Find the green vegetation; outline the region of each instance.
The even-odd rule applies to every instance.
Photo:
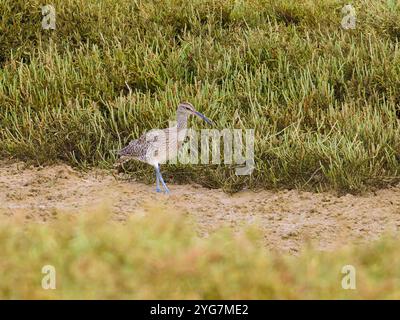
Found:
[[[398,181],[400,141],[398,121],[400,98],[400,7],[386,1],[352,1],[358,17],[356,30],[343,30],[340,25],[343,14],[340,10],[347,1],[201,0],[51,0],[57,12],[56,30],[41,30],[41,0],[2,0],[0,6],[0,156],[17,158],[43,164],[61,161],[84,167],[95,166],[110,167],[115,157],[114,151],[146,130],[165,127],[174,116],[177,103],[181,100],[188,100],[215,121],[219,128],[254,128],[256,136],[256,169],[252,176],[236,177],[232,166],[204,166],[170,165],[164,167],[178,182],[190,180],[212,187],[222,187],[226,190],[236,190],[245,186],[253,188],[293,187],[311,189],[330,189],[354,192]],[[132,163],[126,168],[145,179],[152,175],[152,169],[137,163]],[[200,126],[199,122],[193,121],[192,126]]]
[[[291,299],[330,298],[359,299],[398,298],[400,285],[400,260],[398,239],[384,239],[365,247],[351,247],[332,252],[319,252],[308,248],[295,257],[266,251],[256,231],[247,230],[234,234],[227,229],[214,233],[208,238],[198,238],[190,222],[181,215],[162,209],[148,208],[149,213],[143,217],[135,215],[125,224],[110,221],[106,209],[74,214],[54,213],[54,221],[43,224],[33,223],[25,224],[14,218],[3,217],[0,221],[0,272],[2,276],[0,283],[0,299],[46,299],[57,298],[64,299],[121,298],[136,299],[247,299],[287,298]],[[342,267],[350,264],[356,268],[356,290],[344,290],[341,285],[343,277]],[[43,276],[42,269],[45,265],[54,265],[56,273],[56,290],[44,290],[41,285]]]

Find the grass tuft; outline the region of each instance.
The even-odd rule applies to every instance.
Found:
[[[301,188],[315,190],[332,189],[344,192],[356,192],[397,182],[399,169],[400,59],[399,46],[400,8],[385,1],[354,1],[357,15],[356,30],[343,30],[340,26],[344,1],[334,0],[321,1],[223,0],[192,1],[182,0],[156,1],[107,0],[101,1],[53,0],[56,11],[56,30],[41,30],[41,2],[37,0],[3,0],[0,7],[0,156],[16,158],[42,164],[63,161],[73,165],[111,167],[117,149],[151,128],[165,127],[175,116],[176,105],[181,100],[189,100],[217,123],[219,128],[254,128],[256,133],[255,150],[256,169],[252,176],[237,177],[231,166],[208,166],[170,165],[165,168],[179,182],[191,181],[232,191],[242,188]],[[133,172],[143,171],[142,164],[132,163],[128,168]],[[146,168],[144,177],[153,169]]]

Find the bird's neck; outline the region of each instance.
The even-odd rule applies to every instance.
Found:
[[[187,127],[188,115],[185,113],[178,113],[177,118],[177,127],[178,131],[184,129],[188,128]]]

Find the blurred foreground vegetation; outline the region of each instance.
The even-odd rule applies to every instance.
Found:
[[[252,176],[236,177],[232,166],[170,165],[164,168],[179,182],[195,181],[206,186],[237,190],[243,187],[276,187],[316,189],[326,188],[354,192],[398,181],[400,143],[398,122],[400,98],[400,6],[385,0],[352,0],[357,16],[356,30],[342,30],[340,23],[344,15],[340,10],[348,1],[334,0],[319,1],[229,0],[85,0],[52,0],[56,13],[56,30],[42,30],[41,0],[2,0],[0,4],[0,157],[11,157],[43,164],[61,160],[75,165],[111,167],[117,149],[146,130],[165,127],[175,116],[176,105],[181,100],[188,100],[217,123],[217,128],[254,128],[256,136],[255,155],[256,169]],[[137,163],[131,163],[128,169],[144,179],[152,175],[152,169]],[[193,127],[203,126],[197,121],[192,122]]]
[[[124,224],[111,220],[106,208],[73,214],[63,214],[55,211],[53,222],[24,224],[18,217],[1,217],[0,222],[0,299],[123,299],[307,299],[314,298],[355,299],[400,298],[400,259],[398,239],[386,238],[366,246],[351,246],[331,252],[320,252],[308,247],[296,257],[266,250],[259,232],[248,229],[235,233],[228,229],[222,229],[206,238],[198,238],[191,223],[185,216],[162,209],[150,208],[145,216],[134,215]],[[341,284],[344,276],[341,272],[344,265],[353,265],[356,271],[356,290],[343,290]],[[44,265],[53,265],[56,271],[56,290],[44,290],[41,285],[43,276],[42,269]]]

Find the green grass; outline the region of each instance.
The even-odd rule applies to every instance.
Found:
[[[97,166],[111,167],[117,149],[146,130],[165,127],[174,116],[177,103],[181,100],[188,100],[217,123],[218,128],[255,128],[255,144],[256,168],[252,176],[236,177],[232,166],[216,165],[210,166],[170,165],[164,168],[179,182],[194,181],[210,187],[220,187],[231,192],[244,187],[257,188],[276,188],[331,189],[347,192],[356,192],[397,182],[399,177],[400,55],[400,6],[384,1],[352,1],[357,13],[357,29],[343,31],[339,25],[343,15],[340,10],[347,1],[331,0],[322,1],[224,0],[175,0],[163,1],[101,0],[53,0],[57,15],[57,30],[41,30],[41,0],[3,0],[0,4],[0,157],[11,157],[43,164],[62,161],[83,167]],[[152,169],[137,163],[131,163],[127,169],[137,176],[149,179]],[[200,127],[199,122],[192,121],[193,126]]]
[[[289,256],[281,253],[265,250],[262,245],[262,239],[256,230],[244,230],[234,234],[230,229],[222,229],[206,238],[199,238],[194,231],[193,224],[183,215],[165,209],[149,207],[147,216],[132,215],[125,224],[111,221],[106,208],[72,214],[55,212],[53,221],[45,223],[24,223],[17,219],[3,216],[0,220],[0,271],[2,275],[0,283],[0,299],[185,299],[381,299],[398,298],[400,285],[400,269],[399,240],[395,238],[382,239],[367,246],[350,246],[331,252],[320,252],[307,247],[297,256]],[[346,265],[353,265],[356,271],[356,290],[344,290],[341,285],[344,275],[341,268]],[[44,290],[41,285],[44,276],[41,269],[46,265],[54,266],[56,273],[56,290]]]

